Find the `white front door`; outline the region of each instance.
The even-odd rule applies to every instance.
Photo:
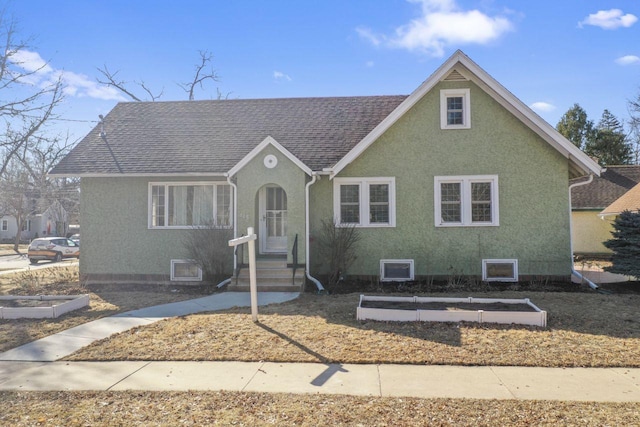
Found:
[[[260,245],[261,253],[281,253],[283,254],[287,252],[287,197],[285,192],[281,187],[275,186],[266,186],[261,189],[259,197],[260,201]]]

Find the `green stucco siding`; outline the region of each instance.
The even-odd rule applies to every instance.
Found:
[[[236,174],[236,183],[238,187],[238,235],[245,235],[248,227],[254,227],[255,232],[259,235],[261,220],[258,209],[259,199],[259,190],[266,185],[276,185],[282,187],[287,197],[287,239],[287,263],[293,263],[292,252],[296,234],[298,238],[298,262],[304,265],[305,255],[305,188],[307,174],[281,152],[269,144],[261,153],[256,156]],[[274,155],[278,161],[276,166],[268,169],[263,162],[266,155]],[[257,251],[261,242],[258,239]]]
[[[519,275],[569,275],[571,266],[568,201],[568,162],[559,153],[478,87],[470,83],[447,83],[436,86],[363,153],[340,173],[339,177],[396,177],[396,228],[361,228],[362,240],[359,244],[358,258],[348,274],[378,275],[380,259],[414,259],[416,275],[444,275],[451,274],[480,275],[482,259],[495,258],[519,259]],[[499,226],[479,227],[436,227],[434,217],[434,176],[497,175],[499,190]],[[471,88],[471,129],[440,130],[440,88]],[[312,187],[312,234],[317,233],[319,220],[333,217],[333,183],[325,177]],[[312,267],[322,270],[322,260],[314,259]]]
[[[81,208],[81,232],[82,236],[80,269],[81,275],[99,275],[108,279],[105,275],[136,276],[138,280],[145,280],[145,275],[152,281],[162,279],[168,280],[170,276],[171,259],[184,259],[188,257],[182,243],[183,236],[189,230],[179,229],[148,229],[148,202],[149,182],[201,182],[212,181],[212,178],[188,178],[146,177],[144,178],[81,178],[82,201]]]

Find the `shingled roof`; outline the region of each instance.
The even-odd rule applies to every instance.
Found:
[[[602,211],[599,215],[602,216],[618,215],[624,211],[640,211],[640,184],[638,184],[632,188]]]
[[[49,173],[53,175],[97,176],[102,175],[205,174],[223,174],[229,170],[269,135],[315,172],[334,165],[399,105],[407,96],[367,96],[363,97],[343,97],[309,98],[120,103]]]
[[[640,182],[640,166],[636,165],[625,165],[623,166],[609,166],[602,172],[600,177],[594,177],[594,181],[589,184],[577,187],[572,190],[572,209],[588,209],[601,210],[607,207],[626,193]],[[585,177],[570,181],[572,183],[585,181]]]

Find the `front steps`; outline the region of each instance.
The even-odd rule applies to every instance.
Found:
[[[287,266],[286,258],[257,258],[256,263],[257,289],[260,292],[302,292],[305,279],[304,266],[299,266],[296,270],[294,278],[293,273],[293,268]],[[241,268],[237,276],[233,277],[227,289],[229,291],[250,292],[250,287],[249,268],[246,266]]]

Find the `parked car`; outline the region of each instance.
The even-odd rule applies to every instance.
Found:
[[[79,247],[80,243],[80,234],[73,234],[68,238],[75,242]]]
[[[50,260],[55,262],[59,262],[64,258],[80,258],[80,248],[73,240],[62,237],[47,237],[34,239],[28,247],[28,256],[29,260],[32,264],[36,264],[41,260]]]

